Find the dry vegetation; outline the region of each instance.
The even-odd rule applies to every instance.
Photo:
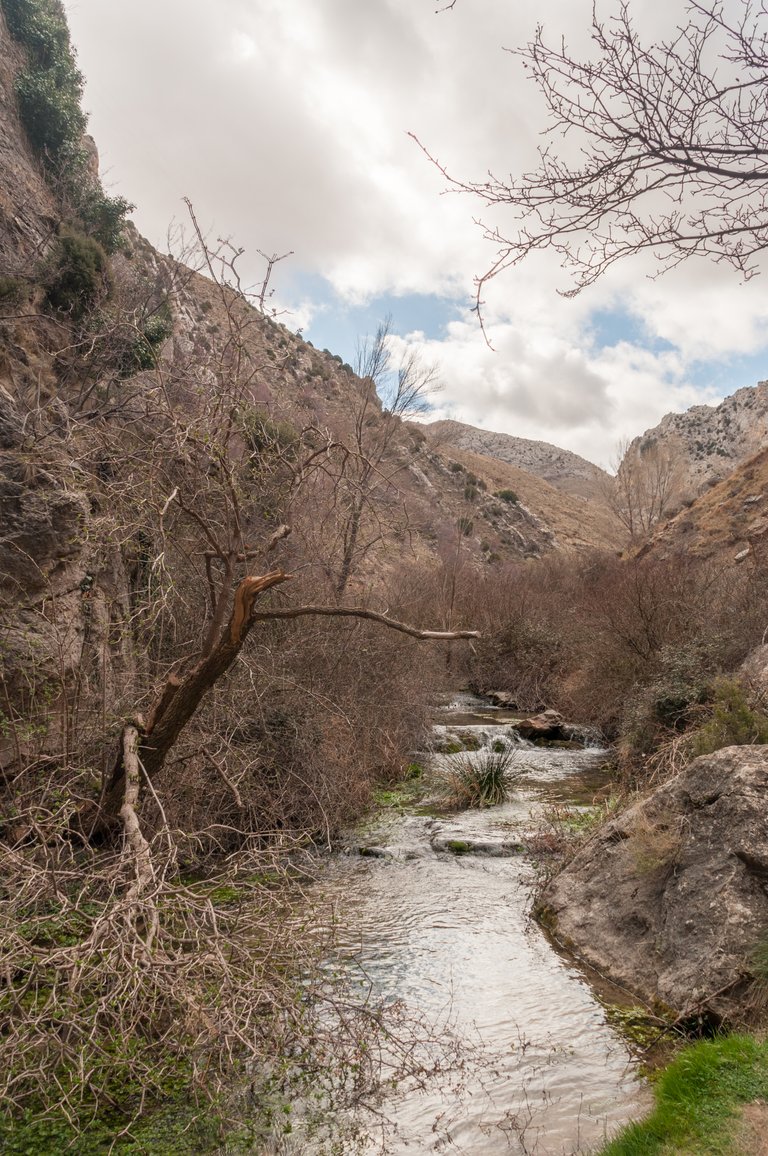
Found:
[[[477,690],[507,690],[526,713],[552,706],[573,719],[599,727],[609,739],[616,740],[626,771],[645,777],[646,762],[661,748],[668,749],[688,730],[710,727],[701,741],[717,742],[714,732],[720,725],[723,734],[737,742],[760,741],[760,698],[738,703],[721,678],[735,671],[750,651],[763,641],[768,615],[768,585],[763,568],[751,560],[737,567],[678,556],[663,561],[651,556],[622,560],[612,555],[595,555],[552,558],[535,563],[497,568],[491,579],[468,573],[459,575],[454,594],[454,622],[473,621],[481,631],[481,640],[457,660],[462,671]],[[435,573],[429,597],[439,606],[444,577]],[[741,707],[757,711],[757,721],[737,722]],[[688,736],[687,755],[702,753]]]
[[[362,535],[385,533],[391,523],[386,486],[361,485],[368,448],[363,430],[351,446],[316,424],[297,425],[258,404],[261,361],[249,344],[249,330],[265,322],[235,291],[231,254],[201,248],[224,321],[204,346],[171,336],[192,275],[173,261],[119,278],[85,312],[10,318],[3,328],[6,361],[14,366],[14,396],[2,394],[10,534],[3,553],[2,717],[2,920],[0,1061],[4,1150],[59,1151],[71,1141],[84,1153],[96,1128],[95,1150],[134,1143],[139,1120],[168,1095],[218,1099],[245,1072],[280,1096],[288,1082],[319,1067],[331,1093],[361,1095],[376,1068],[365,1040],[380,1033],[407,1070],[408,1043],[366,1006],[351,1007],[320,978],[304,927],[285,918],[287,869],[301,847],[330,840],[365,807],[375,783],[398,777],[425,725],[431,689],[442,676],[440,658],[413,643],[446,635],[419,629],[404,585],[362,586],[358,552],[338,553],[351,507]],[[327,526],[326,543],[305,532],[310,524]],[[254,1104],[264,1115],[269,1101],[259,1090]],[[338,602],[347,585],[361,601]],[[18,360],[20,338],[32,354]]]

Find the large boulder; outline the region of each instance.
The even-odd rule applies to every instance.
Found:
[[[549,708],[540,714],[521,720],[515,724],[517,730],[521,737],[530,741],[545,740],[550,741],[561,740],[565,737],[563,729],[563,718],[560,713]]]
[[[694,760],[687,769],[603,827],[543,893],[542,904],[558,935],[590,964],[649,1001],[659,1001],[680,1015],[700,1015],[714,1022],[740,1020],[753,997],[749,963],[756,945],[768,937],[768,746],[730,747]]]

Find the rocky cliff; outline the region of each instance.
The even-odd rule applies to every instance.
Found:
[[[661,558],[667,558],[683,553],[688,556],[713,559],[723,564],[740,564],[755,560],[762,565],[768,536],[768,449],[763,449],[752,457],[747,459],[721,480],[712,480],[698,497],[685,503],[683,509],[657,530],[643,552]]]
[[[744,461],[754,455],[768,443],[768,382],[760,382],[755,386],[740,389],[716,406],[695,406],[684,412],[667,414],[656,427],[651,428],[631,443],[629,453],[651,445],[666,446],[675,457],[680,471],[681,498],[690,499],[701,493],[705,486],[725,477]]]

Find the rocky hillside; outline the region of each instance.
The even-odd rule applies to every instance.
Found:
[[[601,488],[608,476],[602,469],[576,454],[548,443],[476,428],[456,421],[445,420],[431,423],[424,427],[431,442],[438,447],[454,447],[501,461],[542,479],[555,488],[567,493],[601,501]]]
[[[752,556],[762,558],[768,536],[768,447],[740,464],[734,471],[719,481],[712,480],[703,493],[694,500],[689,500],[681,511],[658,530],[644,551],[665,559],[679,553],[704,558],[712,558],[722,562],[741,562]]]
[[[232,342],[233,307],[239,351],[249,364],[247,403],[297,432],[312,426],[320,437],[325,431],[352,447],[356,419],[364,412],[365,436],[353,452],[376,455],[378,519],[385,528],[360,560],[366,582],[376,569],[438,554],[457,540],[479,561],[534,557],[556,547],[606,542],[603,528],[592,529],[577,504],[553,501],[548,486],[537,501],[535,477],[586,477],[596,469],[570,455],[576,465],[559,465],[558,451],[548,447],[553,464],[512,480],[490,470],[487,481],[471,469],[457,470],[455,460],[421,431],[385,414],[371,387],[328,351],[318,351],[284,325],[222,293],[208,278],[157,252],[130,227],[125,244],[108,260],[91,244],[84,257],[104,264],[86,315],[75,317],[77,309],[59,293],[52,312],[51,268],[59,259],[61,227],[82,229],[60,176],[52,179],[20,118],[15,83],[28,62],[22,47],[11,37],[0,13],[0,157],[3,161],[0,195],[0,257],[4,274],[12,274],[0,287],[4,299],[0,378],[23,419],[33,399],[43,426],[55,405],[68,407],[70,420],[95,420],[136,406],[135,397],[145,389],[140,372],[131,387],[131,358],[145,377],[153,362],[180,381],[193,364],[197,390],[206,376],[213,380],[226,342]],[[307,537],[330,539],[344,534],[336,521],[305,517]],[[90,139],[85,150],[89,172],[99,163]],[[520,501],[495,497],[494,490],[519,491]],[[93,341],[85,365],[78,355]],[[188,411],[193,396],[178,397]],[[320,545],[314,539],[309,545],[316,555]],[[96,320],[106,328],[94,334]]]
[[[512,496],[522,510],[526,510],[551,531],[550,543],[552,547],[578,550],[594,548],[616,549],[621,543],[621,527],[608,507],[605,498],[608,475],[593,464],[571,452],[546,443],[480,429],[453,421],[440,421],[413,427],[424,431],[433,449],[452,463],[452,470],[464,470],[482,479],[490,492]]]
[[[711,481],[726,477],[741,463],[755,454],[768,443],[768,382],[760,382],[754,387],[742,388],[716,406],[695,406],[684,412],[667,414],[656,427],[650,429],[630,444],[629,453],[650,445],[666,447],[674,454],[680,473],[681,495],[685,501],[696,496]]]

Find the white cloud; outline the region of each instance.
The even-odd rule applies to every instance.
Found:
[[[436,0],[162,0],[66,0],[87,84],[86,101],[108,181],[138,204],[137,225],[161,246],[169,222],[183,213],[181,197],[190,196],[204,229],[230,236],[246,248],[244,280],[261,280],[255,251],[295,251],[294,266],[325,278],[350,302],[382,294],[443,293],[465,300],[472,293],[472,277],[490,264],[494,255],[472,218],[483,209],[468,197],[442,194],[446,183],[406,133],[411,130],[459,178],[517,171],[533,160],[541,126],[541,101],[518,60],[501,49],[525,43],[541,20],[554,38],[564,31],[577,50],[588,49],[591,0],[542,0],[535,10],[503,0],[459,0],[454,9],[436,16]],[[717,266],[684,266],[669,277],[649,282],[642,262],[618,267],[605,280],[571,301],[556,295],[567,279],[551,259],[543,256],[487,285],[485,317],[496,352],[490,353],[472,315],[449,326],[443,342],[425,342],[425,352],[439,361],[446,384],[443,405],[463,420],[559,443],[606,461],[618,436],[639,432],[667,411],[701,400],[689,377],[694,361],[760,349],[768,338],[768,298],[759,282],[745,287]],[[619,306],[637,319],[648,340],[596,348],[591,321],[594,311]],[[655,0],[632,0],[637,27],[672,29],[685,11],[683,0],[659,7]],[[653,338],[672,343],[671,353],[644,348]],[[300,322],[306,325],[319,305],[304,301]]]

